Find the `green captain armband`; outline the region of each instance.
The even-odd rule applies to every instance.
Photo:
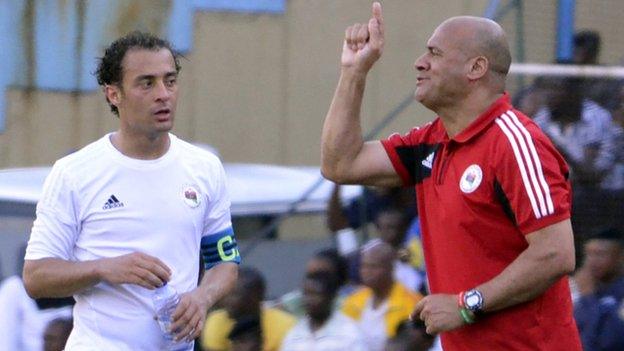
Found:
[[[207,270],[222,262],[234,262],[240,265],[241,259],[234,233],[231,227],[220,232],[202,237],[201,242],[201,253],[203,260],[205,269]]]

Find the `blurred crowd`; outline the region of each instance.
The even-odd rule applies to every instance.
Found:
[[[417,302],[428,293],[419,222],[412,189],[394,189],[366,188],[361,197],[347,204],[340,202],[340,187],[336,186],[328,203],[327,226],[335,245],[319,251],[309,258],[298,289],[274,299],[268,299],[266,282],[259,270],[249,266],[241,266],[236,288],[209,313],[201,337],[196,344],[196,350],[225,351],[263,350],[268,351],[326,350],[411,351],[441,349],[435,335],[427,335],[423,322],[410,320],[409,316]],[[624,248],[624,85],[622,80],[606,78],[539,77],[514,96],[516,106],[535,121],[550,138],[569,164],[574,196],[572,218],[577,250],[577,271],[570,277],[577,324],[585,350],[624,350],[624,277],[621,271]],[[29,299],[19,277],[8,277],[0,285],[0,350],[62,350],[72,326],[71,311],[72,300]],[[600,49],[600,36],[594,31],[583,31],[576,34],[574,57],[569,63],[581,65],[597,65]]]
[[[427,292],[418,220],[414,206],[414,192],[408,189],[367,189],[360,198],[343,207],[340,201],[340,187],[336,186],[328,204],[327,223],[335,245],[317,252],[308,260],[298,289],[272,300],[265,299],[266,283],[260,272],[253,267],[241,266],[236,289],[222,301],[221,308],[209,313],[200,344],[201,350],[367,350],[429,350],[434,347],[435,337],[427,334],[423,322],[410,320],[409,316],[416,304]]]
[[[624,83],[622,79],[606,78],[551,77],[537,77],[532,84],[515,95],[515,106],[534,120],[549,137],[570,166],[570,177],[573,187],[573,211],[572,218],[577,247],[579,251],[584,241],[599,227],[624,227],[624,220],[621,214],[624,207]],[[593,31],[583,31],[576,34],[574,40],[574,55],[572,60],[558,63],[581,65],[598,65],[601,42],[599,34]]]

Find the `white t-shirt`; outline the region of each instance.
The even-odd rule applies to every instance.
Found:
[[[393,274],[394,280],[399,282],[409,289],[414,292],[419,292],[419,289],[423,286],[424,280],[419,272],[411,265],[407,263],[403,262],[399,260],[395,260],[393,265],[394,267]]]
[[[56,162],[44,184],[43,194],[37,206],[37,218],[34,223],[25,258],[31,260],[52,257],[75,261],[85,261],[140,252],[159,258],[172,270],[171,284],[180,294],[197,287],[199,268],[200,243],[202,236],[214,234],[231,228],[230,202],[226,189],[224,170],[218,158],[210,153],[183,141],[170,134],[170,146],[166,154],[156,160],[137,160],[123,155],[111,144],[109,135]],[[163,341],[161,332],[155,319],[152,301],[153,291],[131,284],[113,285],[102,283],[75,295],[74,327],[65,350],[158,350]]]
[[[342,351],[346,350],[353,351],[367,351],[367,348],[362,337],[362,333],[353,320],[339,312],[335,311],[330,318],[321,328],[314,332],[311,330],[309,318],[302,318],[291,330],[287,335],[282,343],[281,350],[284,351]]]
[[[358,326],[364,333],[364,339],[370,351],[382,351],[384,347],[387,337],[385,316],[388,310],[388,301],[387,299],[376,308],[373,305],[373,298],[368,299],[358,322]]]

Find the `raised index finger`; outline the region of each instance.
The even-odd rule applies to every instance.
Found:
[[[381,4],[378,2],[374,2],[372,8],[372,17],[368,23],[368,29],[370,37],[370,42],[372,47],[376,49],[381,50],[383,46],[384,33]]]
[[[373,17],[377,20],[380,25],[381,25],[383,21],[382,14],[382,8],[380,3],[378,2],[374,2],[372,6],[372,13]]]

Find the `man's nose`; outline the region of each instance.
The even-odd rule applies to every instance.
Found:
[[[155,92],[155,96],[157,100],[167,100],[171,97],[171,92],[167,87],[164,81],[159,81],[156,83]]]
[[[426,70],[427,67],[425,58],[426,56],[426,54],[424,54],[419,57],[418,57],[414,63],[414,68],[418,71],[422,71]]]

